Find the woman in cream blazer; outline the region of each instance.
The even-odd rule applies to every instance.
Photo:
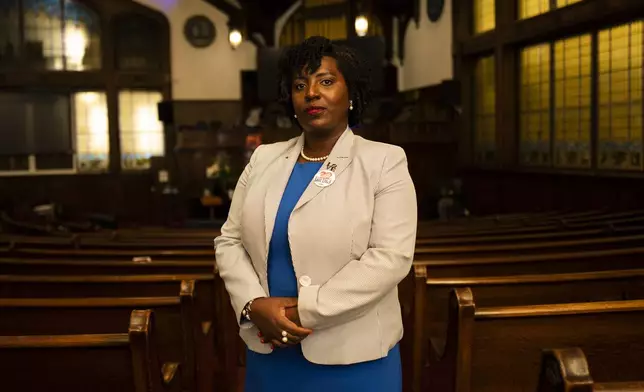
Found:
[[[370,391],[396,391],[400,382],[400,360],[397,345],[403,334],[401,313],[396,286],[410,272],[416,239],[417,211],[415,190],[408,171],[405,153],[400,147],[369,141],[355,135],[348,126],[366,106],[366,85],[355,75],[361,64],[356,54],[348,48],[340,47],[323,38],[313,37],[289,52],[280,64],[283,70],[282,93],[288,96],[287,106],[303,129],[303,135],[289,141],[260,146],[254,153],[238,181],[228,218],[215,242],[217,268],[229,294],[240,325],[240,334],[248,348],[246,390],[253,392],[289,389],[283,376],[297,387],[301,381],[309,384],[305,390],[323,390],[348,391],[358,385]],[[289,295],[276,298],[273,291],[280,280],[292,280],[294,290]],[[310,173],[288,207],[287,197],[291,193],[300,171]],[[282,261],[274,257],[278,245],[276,236],[282,236],[287,249]],[[339,368],[350,375],[328,374]],[[274,379],[280,389],[272,389],[269,379]],[[283,270],[273,265],[284,265]]]

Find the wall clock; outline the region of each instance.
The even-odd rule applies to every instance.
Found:
[[[427,12],[429,19],[433,22],[437,22],[442,15],[445,3],[445,0],[427,0]]]
[[[186,39],[193,47],[200,48],[204,48],[209,46],[214,42],[216,35],[216,31],[215,26],[209,18],[203,15],[195,15],[186,20],[184,27],[184,34]]]

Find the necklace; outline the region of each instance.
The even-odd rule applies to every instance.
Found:
[[[303,145],[300,155],[306,160],[312,162],[321,162],[326,160],[329,156],[330,155],[322,156],[324,157],[313,158],[306,156],[304,152],[304,147]]]

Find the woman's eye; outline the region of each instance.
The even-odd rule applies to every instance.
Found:
[[[302,83],[299,83],[295,85],[295,89],[298,91],[300,91],[304,89],[305,87],[306,86]]]
[[[321,84],[325,86],[329,86],[333,84],[333,81],[329,79],[326,79],[321,81]]]

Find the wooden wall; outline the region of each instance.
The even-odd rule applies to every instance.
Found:
[[[644,180],[640,178],[611,176],[595,176],[591,174],[534,172],[514,170],[470,169],[461,172],[464,183],[465,206],[476,214],[487,214],[560,210],[589,210],[610,208],[617,209],[641,209],[644,204]]]
[[[0,178],[0,192],[4,204],[11,206],[12,213],[18,216],[28,214],[31,207],[39,203],[44,203],[52,201],[62,203],[65,209],[73,215],[81,215],[93,213],[109,214],[126,221],[142,222],[157,221],[159,217],[155,214],[155,194],[150,190],[154,184],[152,176],[148,173],[133,173],[129,174],[69,175],[18,176]]]

